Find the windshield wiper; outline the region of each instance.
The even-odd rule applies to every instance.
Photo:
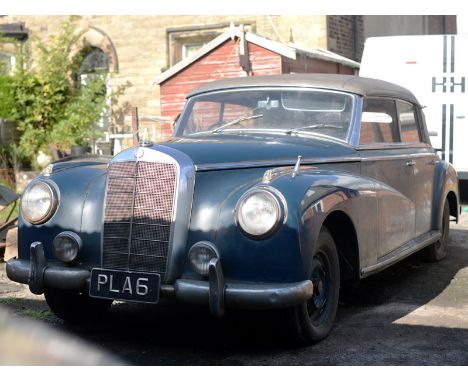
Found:
[[[221,132],[227,127],[238,124],[243,121],[245,121],[263,117],[263,114],[256,114],[258,115],[245,116],[241,117],[226,123],[211,131],[212,133],[216,133]]]
[[[295,132],[306,130],[310,130],[324,128],[330,128],[343,129],[343,127],[342,126],[332,125],[321,123],[320,124],[316,124],[299,127],[290,129],[285,131],[286,134],[291,134]]]

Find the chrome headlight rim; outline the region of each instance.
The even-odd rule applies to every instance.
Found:
[[[219,252],[216,246],[212,242],[208,241],[199,241],[192,245],[188,253],[188,261],[191,268],[194,272],[200,275],[204,276],[208,276],[209,272],[208,266],[206,268],[198,266],[200,263],[197,264],[194,258],[195,252],[198,248],[203,248],[207,249],[210,253],[211,257],[206,264],[209,265],[210,259],[219,259],[220,257]]]
[[[52,243],[52,249],[54,256],[64,263],[73,263],[77,259],[81,252],[82,248],[82,240],[80,236],[76,233],[72,231],[64,231],[56,235]],[[73,258],[67,258],[59,254],[58,239],[65,238],[69,239],[74,242],[75,246],[76,246],[75,251]]]
[[[20,210],[21,216],[29,223],[35,225],[39,225],[44,223],[48,221],[53,216],[56,211],[59,204],[59,195],[57,186],[52,181],[41,179],[31,181],[23,192],[21,199]],[[23,199],[28,192],[34,187],[39,184],[44,185],[47,189],[49,193],[51,199],[51,203],[49,208],[45,214],[41,218],[35,219],[28,215],[26,211],[23,208]]]
[[[255,240],[263,240],[271,236],[277,232],[286,220],[288,211],[287,210],[287,204],[285,199],[281,192],[270,186],[258,186],[250,189],[241,196],[238,201],[235,210],[235,215],[236,225],[243,234],[248,237]],[[273,225],[265,232],[261,234],[253,234],[245,230],[240,221],[239,217],[244,203],[252,196],[257,193],[265,193],[272,199],[277,210],[277,217]]]

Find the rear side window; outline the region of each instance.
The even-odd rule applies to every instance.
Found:
[[[416,110],[415,106],[407,102],[401,101],[397,101],[397,103],[401,133],[401,138],[402,142],[407,143],[416,143],[421,141]]]
[[[360,144],[387,143],[399,142],[398,126],[396,114],[395,102],[391,99],[365,98],[363,104],[363,110],[361,120]]]

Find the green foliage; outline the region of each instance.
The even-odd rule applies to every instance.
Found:
[[[19,145],[15,144],[0,144],[0,168],[12,168],[19,171],[20,163],[28,164],[28,158],[24,154],[22,150]]]
[[[82,85],[77,72],[84,57],[90,48],[79,44],[79,36],[76,32],[75,18],[71,18],[61,26],[57,34],[52,36],[46,42],[34,39],[18,47],[17,61],[18,65],[12,76],[7,79],[0,77],[0,117],[15,120],[21,133],[20,146],[21,152],[33,160],[39,150],[46,152],[57,148],[66,149],[75,144],[82,145],[97,136],[95,126],[106,107],[105,82],[104,76],[98,74],[91,76],[86,85]],[[31,51],[35,51],[33,64],[31,58]]]
[[[99,76],[93,76],[89,82],[73,95],[72,100],[66,106],[63,111],[62,119],[55,125],[51,135],[52,140],[62,149],[69,145],[74,145],[83,146],[87,140],[98,138],[100,133],[95,128],[95,123],[103,112],[106,98],[106,89],[103,77]]]
[[[11,220],[17,217],[18,217],[19,211],[19,203],[11,203],[11,204],[3,209],[2,210],[0,206],[0,225],[6,223],[7,219]]]
[[[0,119],[10,119],[12,116],[12,111],[14,107],[14,92],[13,88],[14,84],[13,78],[7,75],[2,75],[4,76],[0,76]]]

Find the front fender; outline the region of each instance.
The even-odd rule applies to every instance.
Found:
[[[338,211],[346,216],[351,221],[357,240],[359,259],[360,264],[364,266],[375,262],[375,250],[378,244],[377,226],[378,214],[377,198],[374,181],[355,173],[341,170],[323,170],[318,169],[305,172],[301,172],[300,176],[296,178],[296,182],[301,184],[300,189],[304,190],[301,199],[297,201],[296,216],[300,242],[301,254],[307,273],[315,250],[315,245],[321,228],[324,224],[326,219],[333,213]],[[279,188],[286,188],[286,184],[292,180],[286,177],[281,181],[287,183]]]
[[[298,176],[292,177],[291,173],[283,170],[281,175],[267,183],[263,182],[263,174],[266,169],[251,169],[197,174],[195,196],[188,244],[187,249],[196,242],[202,240],[209,240],[215,243],[219,251],[226,278],[257,282],[294,282],[303,280],[309,277],[309,268],[317,236],[324,221],[331,212],[338,210],[348,215],[354,223],[358,222],[361,216],[376,206],[373,182],[350,172],[317,169],[300,172]],[[263,240],[251,239],[242,234],[236,225],[235,208],[240,197],[249,189],[261,185],[267,185],[273,187],[282,193],[287,203],[288,214],[284,225],[272,236]],[[367,234],[375,224],[364,225],[359,231],[359,236],[375,239],[375,235]],[[190,272],[188,265],[184,271]],[[369,245],[364,243],[364,249]]]
[[[80,257],[80,263],[87,264],[100,264],[100,254],[103,205],[105,186],[105,165],[96,167],[77,167],[55,173],[48,177],[38,177],[56,184],[59,192],[59,205],[54,215],[45,224],[35,225],[30,224],[20,216],[19,220],[18,241],[18,255],[20,259],[29,259],[30,244],[36,241],[42,242],[47,260],[52,261],[56,260],[52,253],[52,242],[56,235],[64,231],[72,231],[78,234],[83,242],[83,248]]]

